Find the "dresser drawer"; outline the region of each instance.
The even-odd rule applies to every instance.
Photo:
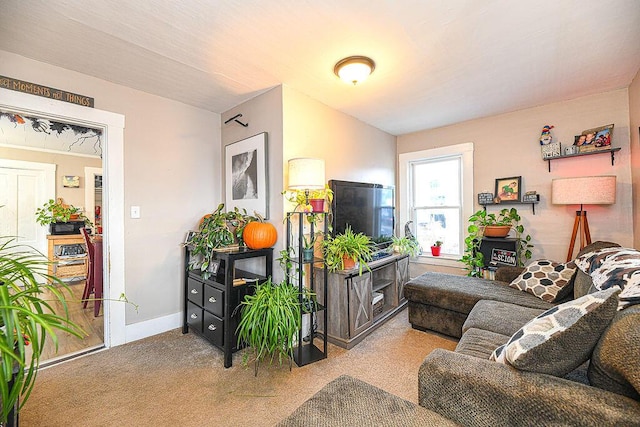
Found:
[[[204,308],[219,317],[224,317],[224,291],[207,285],[204,285]]]
[[[203,306],[203,286],[204,286],[202,282],[191,277],[188,278],[187,290],[188,300],[200,306]]]
[[[202,332],[205,337],[216,346],[222,347],[224,342],[224,324],[223,320],[204,310],[204,317],[203,328]]]
[[[187,306],[187,313],[186,315],[187,319],[187,323],[190,329],[195,330],[198,332],[202,333],[203,323],[203,309],[190,301]]]

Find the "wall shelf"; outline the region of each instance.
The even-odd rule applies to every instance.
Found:
[[[515,204],[520,205],[526,205],[530,204],[532,208],[532,212],[534,216],[535,214],[535,205],[539,203],[540,199],[539,194],[536,201],[503,201],[500,203],[480,203],[480,204],[486,212],[487,206],[513,205]]]
[[[590,155],[610,153],[611,159],[611,165],[614,166],[615,157],[615,153],[622,149],[619,147],[614,148],[578,153],[558,156],[542,159],[548,162],[548,172],[552,171],[551,170],[551,161],[560,159]]]

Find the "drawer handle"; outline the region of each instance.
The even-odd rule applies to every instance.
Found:
[[[196,319],[198,318],[197,314],[193,313],[190,315],[191,319]]]
[[[215,325],[211,324],[208,327],[208,328],[210,331],[214,331],[218,328]]]
[[[192,289],[191,292],[191,294],[198,294],[198,291],[196,289]]]
[[[216,303],[217,301],[213,296],[209,298],[209,302],[212,303]]]

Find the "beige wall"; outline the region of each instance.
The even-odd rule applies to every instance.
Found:
[[[84,167],[93,167],[98,168],[102,167],[102,159],[83,156],[67,155],[63,153],[48,152],[0,147],[0,158],[5,159],[26,161],[51,164],[57,165],[56,170],[56,198],[63,197],[65,204],[70,204],[76,207],[85,207],[85,190],[86,184],[84,180]],[[80,176],[80,188],[65,188],[62,184],[62,177],[66,175]]]
[[[396,152],[396,137],[380,130],[348,115],[337,111],[285,85],[284,90],[284,175],[286,184],[287,172],[287,161],[292,158],[301,157],[325,158],[325,173],[327,180],[334,179],[369,182],[395,186]]]
[[[634,247],[640,249],[640,155],[640,69],[629,87],[629,103],[631,154],[631,165],[633,185],[633,203],[634,243]]]
[[[182,250],[180,246],[187,230],[195,228],[198,219],[220,200],[219,174],[220,162],[220,115],[163,98],[9,53],[0,50],[0,75],[11,77],[94,97],[96,108],[123,114],[125,118],[124,174],[125,182],[125,290],[129,299],[140,305],[137,313],[131,306],[127,306],[126,323],[131,324],[170,315],[173,322],[179,321],[182,308]],[[141,219],[129,219],[130,205],[141,206]]]
[[[612,174],[617,176],[617,200],[614,206],[587,206],[592,240],[612,240],[626,246],[633,244],[629,123],[629,100],[627,88],[614,91],[491,117],[465,122],[450,126],[398,136],[398,154],[407,152],[468,142],[474,143],[474,194],[486,190],[493,192],[496,178],[522,176],[523,191],[535,190],[542,196],[534,216],[529,205],[518,206],[527,232],[532,235],[534,245],[533,258],[547,258],[563,261],[566,257],[577,206],[551,205],[551,182],[552,178]],[[552,161],[550,174],[546,162],[541,159],[539,140],[542,127],[547,124],[556,126],[552,132],[555,141],[571,145],[574,136],[583,130],[611,123],[615,123],[612,146],[623,148],[616,155],[615,166],[611,166],[610,155],[603,154]],[[481,208],[475,203],[475,209]]]

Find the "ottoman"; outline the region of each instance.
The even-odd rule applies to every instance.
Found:
[[[419,406],[367,383],[346,375],[342,375],[329,383],[277,425],[281,427],[306,426],[341,426],[355,426],[359,427],[377,425],[405,427],[406,426],[455,426],[459,425],[436,413]]]

